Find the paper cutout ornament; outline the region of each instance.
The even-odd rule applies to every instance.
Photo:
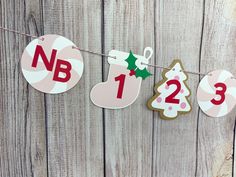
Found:
[[[197,92],[197,97],[198,103],[202,111],[206,114],[211,117],[221,117],[226,115],[232,111],[236,104],[236,81],[233,77],[233,76],[229,71],[223,70],[216,70],[211,72],[202,79],[199,85]]]
[[[57,35],[46,35],[32,41],[26,48],[22,56],[21,63],[22,71],[25,78],[31,86],[40,91],[45,93],[56,94],[65,92],[72,88],[77,84],[81,77],[84,69],[84,65],[82,56],[79,50],[75,49],[75,44],[71,41],[61,36]]]
[[[141,69],[136,65],[136,63],[138,59],[134,56],[132,52],[130,52],[129,57],[125,60],[128,64],[128,65],[127,69],[130,70],[130,75],[132,75],[130,76],[135,75],[136,78],[140,77],[144,80],[148,77],[152,75],[153,74],[150,74],[148,70],[146,69],[148,68],[144,68],[144,70],[142,66]],[[141,59],[138,64],[139,65],[141,66],[141,61],[140,63]]]
[[[186,82],[188,78],[187,74],[184,71],[183,66],[180,60],[174,60],[170,66],[170,70],[165,69],[162,74],[163,80],[156,84],[155,88],[154,89],[156,93],[148,102],[147,104],[149,109],[151,110],[160,112],[160,116],[162,119],[166,119],[171,120],[177,118],[178,115],[181,114],[189,113],[191,110],[191,106],[189,101],[188,98],[191,94],[190,90],[187,85]]]
[[[90,94],[91,101],[96,105],[103,108],[112,109],[119,109],[124,108],[132,104],[137,98],[139,94],[142,81],[151,75],[147,70],[147,65],[144,65],[149,63],[149,59],[153,56],[153,52],[152,48],[147,47],[144,52],[144,56],[135,55],[131,52],[127,53],[115,50],[110,51],[109,56],[117,57],[116,59],[109,57],[108,62],[110,65],[108,77],[107,81],[103,83],[100,83],[93,87]],[[147,58],[146,56],[149,51],[149,55]]]

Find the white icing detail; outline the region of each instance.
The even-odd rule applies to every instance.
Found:
[[[187,78],[187,77],[184,72],[179,72],[182,71],[183,71],[183,69],[180,64],[180,63],[177,62],[171,69],[170,71],[169,71],[165,74],[166,78],[173,78],[173,80],[175,76],[179,76],[181,81],[185,81]]]
[[[156,100],[154,100],[151,104],[153,108],[158,108],[158,105]]]

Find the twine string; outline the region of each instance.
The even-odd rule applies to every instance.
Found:
[[[37,36],[24,33],[14,30],[6,28],[0,26],[0,30],[1,30],[14,33],[17,34],[28,37],[37,38],[39,37]]]
[[[211,76],[211,74],[202,73],[200,72],[188,71],[184,70],[180,70],[180,72],[185,72],[185,73],[197,75],[204,76],[208,75]],[[172,68],[160,66],[159,65],[147,64],[142,63],[143,65],[147,65],[148,66],[157,68],[161,69],[172,70],[174,71],[174,69]]]
[[[38,38],[41,40],[44,40],[44,38],[40,38],[38,36],[25,33],[10,29],[3,27],[0,26],[0,30],[13,33],[24,36],[34,38]],[[85,52],[92,54],[101,56],[106,57],[117,59],[115,56],[112,56],[97,52],[85,49],[80,48],[75,46],[71,47],[74,49],[76,49],[80,51]],[[198,72],[183,70],[179,71],[182,72],[184,72],[190,74],[202,76],[206,76],[207,75],[211,76],[211,74],[209,74]],[[161,69],[172,70],[172,68],[162,66],[158,65],[142,63],[140,64],[144,65],[157,68]],[[236,78],[232,77],[232,79],[236,79]]]
[[[71,47],[74,49],[76,49],[80,51],[90,53],[96,55],[107,57],[113,58],[116,59],[118,59],[114,56],[112,56],[100,53],[88,50],[80,48],[73,46]]]

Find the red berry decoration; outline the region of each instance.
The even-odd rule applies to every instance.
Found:
[[[131,76],[136,75],[136,72],[134,70],[130,70],[129,76],[130,75]]]

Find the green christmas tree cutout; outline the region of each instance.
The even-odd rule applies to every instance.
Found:
[[[130,76],[131,76],[135,75],[137,79],[139,77],[140,77],[144,80],[148,77],[152,75],[146,68],[142,70],[141,70],[137,67],[135,63],[136,63],[137,59],[133,54],[131,50],[129,56],[125,61],[129,64],[128,65],[127,69],[130,70]]]

